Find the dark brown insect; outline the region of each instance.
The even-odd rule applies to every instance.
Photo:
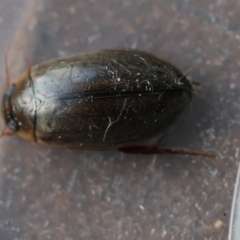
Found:
[[[26,72],[11,86],[4,93],[2,105],[2,110],[5,122],[8,128],[23,138],[42,144],[50,146],[90,149],[124,148],[144,141],[166,131],[171,125],[175,123],[189,106],[193,96],[193,89],[191,84],[179,70],[169,63],[148,53],[131,50],[107,50],[89,54],[83,54],[54,60],[34,66]],[[190,154],[192,152],[183,152]]]

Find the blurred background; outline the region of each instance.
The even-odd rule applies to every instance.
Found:
[[[216,152],[216,159],[188,156],[166,155],[126,155],[115,150],[107,151],[84,151],[64,149],[54,149],[37,145],[16,137],[4,137],[0,141],[0,240],[59,240],[91,239],[158,240],[180,240],[227,239],[229,228],[229,221],[235,180],[239,161],[240,135],[240,25],[240,2],[236,0],[201,0],[124,0],[120,1],[100,0],[0,0],[0,63],[1,95],[4,90],[5,77],[4,64],[4,53],[10,44],[9,65],[12,82],[26,69],[26,60],[34,64],[57,57],[112,48],[130,48],[148,51],[166,59],[188,74],[188,78],[203,84],[203,89],[196,89],[196,94],[191,107],[185,116],[169,131],[165,140],[167,147]],[[1,129],[5,126],[1,120]]]

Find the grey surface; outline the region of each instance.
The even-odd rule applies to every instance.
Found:
[[[53,0],[51,1],[36,1],[26,4],[26,8],[18,8],[20,16],[15,28],[4,38],[5,46],[1,46],[1,53],[5,50],[7,42],[11,44],[10,61],[11,75],[13,79],[26,68],[24,59],[28,59],[33,64],[59,56],[80,52],[85,52],[109,48],[135,48],[148,51],[169,60],[183,71],[187,71],[190,78],[201,83],[205,87],[197,90],[191,109],[180,122],[169,131],[166,140],[167,146],[197,150],[214,151],[217,155],[216,159],[166,155],[150,156],[125,155],[114,150],[105,152],[91,152],[43,147],[14,137],[1,139],[0,166],[0,239],[8,240],[17,239],[112,239],[177,239],[227,239],[233,187],[238,165],[240,104],[239,81],[240,70],[239,47],[239,17],[240,3],[236,1],[169,1],[165,0],[131,1],[95,1]],[[14,15],[14,9],[9,7],[9,14]],[[2,68],[1,76],[5,76]]]

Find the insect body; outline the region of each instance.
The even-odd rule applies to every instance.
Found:
[[[8,128],[24,138],[42,144],[61,147],[72,147],[88,149],[105,149],[123,147],[142,142],[153,137],[169,128],[180,117],[190,104],[193,96],[193,89],[191,84],[181,72],[172,65],[148,53],[130,50],[107,50],[89,54],[83,54],[54,60],[34,66],[25,73],[11,86],[4,92],[2,107],[3,115]]]

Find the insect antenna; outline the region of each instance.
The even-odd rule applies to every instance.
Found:
[[[10,73],[8,63],[8,57],[10,49],[10,45],[9,44],[4,54],[4,60],[5,74],[6,80],[4,86],[3,85],[3,90],[5,90],[10,87]],[[6,124],[5,124],[1,133],[0,134],[0,138],[2,138],[4,136],[11,136],[16,134],[17,133],[11,132],[8,128]]]

